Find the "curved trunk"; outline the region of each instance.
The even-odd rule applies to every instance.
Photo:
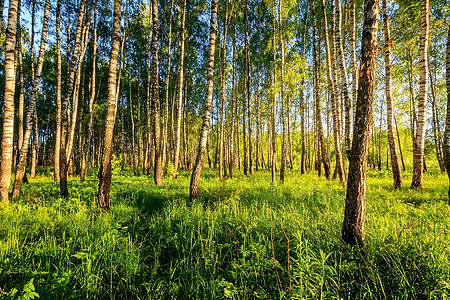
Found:
[[[207,70],[207,78],[205,106],[205,110],[203,120],[196,161],[191,177],[189,194],[190,198],[195,198],[199,196],[199,183],[201,171],[203,166],[206,149],[207,139],[209,131],[209,127],[211,107],[213,87],[214,63],[215,43],[217,26],[216,22],[217,18],[218,0],[211,0],[211,7],[210,31],[209,42],[209,50]]]
[[[412,178],[411,189],[421,189],[423,182],[424,158],[425,137],[426,125],[426,115],[428,91],[428,50],[429,28],[429,0],[421,0],[421,31],[419,51],[419,59],[420,77],[419,81],[420,87],[418,103],[418,109],[417,128],[415,138],[415,142],[413,153],[413,174]]]

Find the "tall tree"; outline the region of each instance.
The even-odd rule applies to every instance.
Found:
[[[277,154],[276,149],[276,104],[277,106],[276,100],[277,94],[275,88],[272,100],[271,115],[271,129],[272,133],[271,135],[272,139],[271,152],[271,173],[272,183],[275,184],[276,180],[276,158]],[[275,0],[272,8],[273,22],[273,38],[272,42],[273,62],[273,86],[276,87],[276,11],[276,4]]]
[[[61,0],[58,0],[57,4],[56,13],[56,39],[57,43],[56,47],[57,63],[57,68],[56,91],[56,129],[55,138],[54,161],[54,180],[59,182],[60,176],[60,158],[61,136],[61,93],[62,85],[61,87],[62,77],[62,69],[61,46],[61,31],[60,27],[61,15]]]
[[[171,0],[170,9],[169,27],[168,40],[167,57],[168,55],[167,70],[166,81],[165,102],[163,124],[162,132],[163,138],[162,144],[162,148],[163,166],[168,162],[168,151],[169,147],[168,142],[168,133],[169,111],[169,91],[171,68],[171,53],[172,31],[172,26],[173,12],[174,0]],[[184,0],[183,9],[183,13],[185,16],[185,7],[186,5]]]
[[[221,89],[221,113],[220,130],[219,153],[219,178],[223,178],[226,174],[225,153],[225,127],[226,105],[225,82],[226,78],[227,54],[227,49],[226,45],[228,28],[228,18],[229,14],[228,7],[228,1],[226,1],[225,21],[224,26],[223,32],[222,51],[222,59],[220,71]]]
[[[113,24],[109,71],[108,78],[108,104],[106,121],[102,162],[99,172],[98,204],[98,208],[102,211],[110,211],[110,198],[111,176],[111,161],[113,141],[114,127],[116,117],[117,103],[116,89],[118,56],[120,44],[121,3],[121,0],[115,0],[114,3]]]
[[[446,80],[447,100],[446,123],[444,137],[443,146],[444,158],[445,160],[447,173],[450,181],[450,24],[448,30],[447,40],[446,53]],[[450,203],[450,186],[448,194],[449,198],[448,202]]]
[[[196,160],[191,177],[189,194],[190,198],[195,198],[199,196],[199,184],[201,171],[203,166],[206,149],[207,140],[209,131],[209,127],[211,108],[213,88],[214,61],[215,45],[217,26],[217,18],[218,0],[211,0],[211,10],[210,29],[207,74],[207,78],[205,102],[205,108],[199,141],[198,152]]]
[[[279,0],[278,15],[279,13],[279,33],[281,56],[280,81],[281,93],[281,108],[280,115],[282,126],[282,145],[281,154],[280,175],[280,179],[281,183],[284,183],[285,173],[286,160],[287,144],[286,121],[286,101],[285,96],[284,75],[285,53],[283,34],[282,25],[283,20],[282,19],[282,0]]]
[[[320,75],[320,67],[317,52],[317,47],[318,43],[317,38],[317,26],[315,8],[313,8],[313,48],[314,70],[315,75],[314,79],[315,101],[315,110],[318,138],[318,148],[321,153],[326,178],[330,181],[331,177],[330,162],[324,138],[322,122],[321,114]]]
[[[335,33],[336,42],[337,54],[339,62],[339,69],[341,77],[342,85],[342,89],[344,98],[345,116],[345,122],[344,143],[347,153],[350,149],[351,145],[350,135],[351,117],[351,103],[348,86],[349,86],[345,56],[342,39],[341,21],[341,0],[335,0],[336,18],[336,35]]]
[[[6,32],[5,49],[5,77],[4,100],[3,121],[2,154],[0,172],[0,194],[2,202],[8,202],[9,189],[11,178],[11,170],[13,151],[14,116],[14,105],[15,83],[15,46],[18,6],[18,0],[9,0],[8,19]]]
[[[429,0],[421,0],[421,28],[419,52],[419,61],[420,75],[419,84],[420,86],[418,104],[418,111],[417,128],[415,138],[415,143],[413,153],[413,173],[411,187],[413,189],[421,189],[423,182],[424,157],[426,122],[426,115],[428,91],[428,54],[429,32]]]
[[[366,179],[367,159],[371,124],[373,119],[373,105],[376,67],[377,40],[378,30],[378,17],[379,13],[378,0],[364,0],[364,20],[361,44],[361,58],[358,88],[357,109],[354,129],[350,163],[349,168],[347,189],[345,205],[345,214],[343,223],[342,236],[343,240],[348,244],[353,245],[357,244],[362,246],[364,239],[364,212],[366,193]]]
[[[45,48],[48,25],[49,14],[50,6],[50,0],[46,0],[44,11],[43,24],[41,38],[40,50],[38,59],[38,63],[35,72],[31,97],[27,111],[26,120],[25,124],[26,126],[23,143],[20,152],[20,156],[17,168],[15,177],[12,198],[19,196],[21,188],[23,178],[25,174],[27,161],[27,156],[30,137],[33,129],[32,127],[33,123],[33,116],[36,112],[36,102],[38,94],[39,83],[44,60]]]
[[[335,60],[332,59],[334,51],[330,50],[330,47],[328,31],[328,24],[326,11],[325,0],[322,0],[322,8],[323,20],[325,37],[325,44],[327,67],[327,71],[328,81],[330,84],[330,90],[332,111],[333,121],[333,128],[335,149],[336,157],[336,170],[339,176],[341,183],[345,184],[345,168],[341,144],[340,116],[339,109],[339,97],[337,89],[336,80],[337,75],[336,74]],[[334,43],[333,34],[331,40],[333,45]],[[331,32],[334,32],[333,28]]]
[[[181,126],[182,112],[183,94],[184,72],[184,53],[185,49],[186,13],[186,0],[184,0],[183,5],[183,10],[181,28],[180,51],[179,72],[178,89],[177,100],[177,104],[176,127],[175,147],[174,160],[174,171],[173,178],[176,179],[180,161],[181,135]]]
[[[153,22],[152,45],[152,102],[154,106],[154,138],[155,154],[154,177],[155,184],[158,186],[162,185],[163,166],[162,163],[161,142],[160,119],[160,111],[159,88],[159,74],[158,51],[158,33],[159,29],[158,20],[158,4],[157,0],[152,0],[152,16]]]
[[[388,140],[393,176],[394,184],[394,188],[399,188],[402,183],[402,176],[399,159],[397,147],[396,138],[393,124],[394,116],[393,103],[392,92],[391,55],[390,44],[391,46],[390,27],[387,11],[387,0],[382,0],[383,15],[384,37],[385,78],[385,91],[387,106],[387,118]]]

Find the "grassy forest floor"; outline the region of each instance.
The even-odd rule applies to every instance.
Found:
[[[114,167],[111,197],[112,213],[99,215],[96,208],[97,178],[92,174],[83,184],[74,176],[69,183],[71,198],[66,200],[59,199],[59,185],[51,180],[51,169],[40,169],[37,177],[24,187],[21,198],[0,209],[0,295],[28,297],[35,291],[41,299],[116,298],[142,298],[218,299],[227,298],[252,299],[304,298],[345,299],[446,299],[450,296],[450,209],[447,203],[447,178],[442,174],[425,174],[423,191],[410,191],[411,173],[404,174],[404,189],[393,191],[389,172],[369,171],[366,211],[366,242],[363,252],[345,246],[340,238],[345,192],[336,180],[329,182],[312,174],[302,176],[296,171],[288,173],[285,185],[271,185],[269,171],[258,171],[255,176],[245,177],[239,172],[234,180],[219,181],[216,171],[203,169],[201,184],[201,198],[191,201],[187,198],[190,173],[181,172],[177,181],[165,178],[163,187],[155,187],[150,176],[133,176],[131,171]]]

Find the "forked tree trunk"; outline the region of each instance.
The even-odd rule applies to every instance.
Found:
[[[390,33],[390,28],[388,16],[387,11],[387,0],[382,0],[383,14],[384,35],[385,65],[385,90],[387,106],[387,121],[388,137],[389,149],[390,153],[394,184],[394,188],[400,188],[402,181],[402,176],[398,154],[397,147],[396,138],[394,128],[394,110],[391,85],[392,87],[391,61],[391,57],[390,46],[391,42]]]
[[[361,65],[359,78],[356,120],[354,128],[353,139],[348,177],[348,181],[345,206],[345,213],[342,232],[342,238],[347,244],[354,245],[359,244],[361,247],[364,240],[364,212],[366,193],[366,178],[367,158],[370,132],[373,116],[373,105],[376,67],[377,40],[378,30],[378,0],[364,0],[364,21],[361,46]]]
[[[23,178],[25,174],[27,161],[27,157],[29,142],[32,131],[33,120],[33,116],[36,111],[36,101],[38,92],[38,88],[39,82],[44,60],[46,38],[47,34],[49,14],[50,4],[50,0],[46,0],[44,12],[44,20],[42,30],[40,49],[37,66],[35,72],[33,83],[33,87],[30,102],[27,111],[25,126],[26,126],[22,147],[20,150],[20,156],[16,173],[13,190],[12,198],[16,198],[20,193]]]
[[[112,155],[114,127],[116,117],[117,103],[117,93],[116,89],[117,77],[116,71],[117,71],[118,56],[120,44],[120,33],[121,11],[121,0],[115,0],[114,3],[113,24],[111,50],[110,55],[110,62],[108,79],[108,103],[106,120],[103,155],[101,167],[99,171],[98,205],[100,211],[110,211],[110,198],[111,176],[111,157]]]
[[[420,79],[419,78],[420,89],[418,103],[418,110],[417,129],[415,139],[416,141],[413,152],[413,174],[412,178],[411,189],[421,189],[423,182],[424,157],[426,122],[426,115],[428,91],[428,49],[429,27],[429,0],[421,0],[421,31],[419,51],[419,57]]]
[[[10,0],[10,3],[8,13],[8,23],[6,31],[5,50],[5,77],[4,98],[3,121],[2,148],[2,152],[0,172],[0,191],[1,201],[7,203],[11,178],[11,170],[13,151],[14,118],[14,104],[15,82],[15,43],[17,22],[18,6],[18,0]]]
[[[174,168],[173,179],[177,179],[177,173],[179,168],[180,160],[181,136],[181,130],[182,108],[183,98],[184,68],[184,51],[185,45],[186,7],[186,0],[184,0],[183,9],[181,34],[180,49],[179,75],[178,86],[177,104],[176,127],[175,147],[174,158]]]
[[[211,0],[210,36],[209,39],[209,50],[207,70],[207,79],[205,103],[205,109],[202,126],[199,142],[197,158],[193,170],[190,183],[189,195],[191,199],[199,196],[199,183],[201,171],[203,166],[206,149],[207,139],[209,131],[209,127],[211,108],[213,86],[214,64],[215,43],[217,26],[217,20],[218,0]]]

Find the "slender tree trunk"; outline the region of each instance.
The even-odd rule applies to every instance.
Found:
[[[154,178],[155,183],[158,187],[162,185],[162,181],[163,169],[161,153],[161,143],[160,120],[160,112],[159,89],[159,75],[158,52],[158,32],[159,28],[158,21],[158,5],[157,0],[152,0],[153,29],[152,40],[152,100],[154,107],[154,135],[155,155]]]
[[[443,153],[446,166],[447,173],[450,181],[450,25],[449,25],[447,38],[446,55],[446,80],[447,100],[446,123],[444,135],[443,146]],[[448,192],[449,198],[449,205],[450,203],[450,187]]]
[[[196,162],[191,177],[189,194],[190,198],[195,198],[199,196],[199,183],[201,171],[203,166],[207,140],[209,131],[209,127],[211,107],[213,87],[214,63],[215,44],[217,23],[218,0],[212,0],[211,3],[210,34],[209,41],[209,50],[207,70],[207,79],[205,103],[205,109],[200,137]]]
[[[377,37],[378,33],[378,0],[364,0],[364,21],[361,46],[361,65],[359,78],[356,120],[354,130],[347,189],[345,207],[345,213],[342,232],[342,238],[348,244],[353,245],[357,244],[361,246],[364,240],[364,212],[366,193],[366,177],[367,159],[370,131],[370,124],[372,124],[373,112],[373,104],[376,68]]]
[[[61,105],[61,136],[60,159],[60,193],[63,198],[68,198],[69,195],[67,185],[67,173],[69,168],[67,158],[70,157],[66,151],[66,146],[65,148],[68,132],[68,126],[69,108],[68,110],[70,96],[72,95],[74,89],[74,85],[75,73],[78,60],[78,56],[81,40],[82,23],[84,12],[85,0],[81,0],[76,31],[75,41],[75,45],[72,53],[72,57],[70,61],[70,67],[68,67],[67,83],[65,89],[66,90],[64,100]]]
[[[281,13],[282,5],[282,0],[279,0],[279,7],[278,11],[279,15],[279,33],[281,56],[280,84],[281,88],[281,108],[280,115],[282,126],[282,145],[281,154],[280,177],[280,182],[284,183],[286,163],[287,142],[286,123],[286,101],[285,97],[284,76],[285,53],[284,46],[284,41],[282,33],[282,17]]]
[[[412,178],[411,189],[421,189],[423,182],[424,157],[426,122],[426,114],[428,91],[428,49],[429,27],[429,0],[421,0],[421,31],[419,51],[420,82],[420,90],[418,104],[418,114],[417,129],[415,138],[416,142],[413,153],[413,174]]]
[[[36,102],[40,77],[44,60],[46,38],[47,34],[49,14],[50,4],[50,0],[46,0],[44,12],[44,20],[42,30],[40,49],[38,60],[33,82],[33,87],[30,102],[27,110],[26,123],[25,122],[26,128],[22,147],[20,151],[20,156],[15,178],[13,190],[12,198],[19,196],[24,175],[25,175],[27,161],[27,157],[29,142],[32,130],[33,120],[33,116],[36,111]]]
[[[9,190],[11,178],[11,170],[13,151],[14,116],[14,104],[15,82],[15,43],[17,22],[18,6],[18,0],[10,0],[8,15],[8,20],[6,32],[5,49],[5,77],[4,100],[2,143],[2,152],[0,172],[0,191],[1,201],[6,203],[8,202]]]
[[[356,0],[349,0],[350,14],[350,40],[349,38],[350,46],[350,61],[352,73],[352,94],[353,118],[353,122],[355,121],[356,113],[357,96],[358,86],[358,68],[356,56],[356,13],[355,4]]]
[[[339,98],[337,86],[335,82],[337,76],[336,73],[335,60],[332,61],[333,53],[336,51],[331,51],[330,49],[328,33],[328,23],[326,15],[326,11],[325,0],[322,0],[322,6],[323,20],[325,35],[325,44],[327,63],[327,70],[328,80],[331,85],[330,91],[332,108],[334,137],[336,157],[336,167],[341,183],[345,185],[345,169],[340,138],[340,121],[339,104],[338,106]],[[332,44],[334,44],[334,39],[332,34]]]
[[[182,106],[183,100],[184,67],[184,60],[185,34],[186,28],[185,30],[186,22],[186,0],[184,0],[183,9],[182,22],[181,37],[179,71],[179,81],[177,105],[176,128],[176,132],[174,160],[174,171],[173,178],[175,179],[177,178],[177,174],[179,167],[180,155],[181,133]]]
[[[277,94],[275,88],[275,92],[273,96],[272,103],[272,108],[271,115],[272,135],[271,158],[271,167],[272,183],[275,184],[276,182],[276,161],[277,157],[276,146],[276,104],[277,106],[276,100]],[[273,59],[273,86],[276,87],[276,27],[275,2],[272,9],[273,15],[273,39],[272,43]]]
[[[117,107],[117,73],[118,56],[120,44],[121,1],[122,0],[115,0],[114,3],[113,24],[109,71],[108,90],[108,104],[106,120],[103,155],[101,167],[99,171],[98,205],[99,211],[110,211],[110,198],[111,176],[111,157],[112,155],[114,127]]]
[[[35,110],[33,120],[33,132],[32,151],[32,160],[31,165],[30,178],[34,179],[36,174],[36,170],[38,150],[38,143],[39,145],[38,136],[38,124],[37,107],[35,107]]]
[[[96,72],[97,38],[97,2],[96,0],[94,11],[94,21],[93,52],[93,56],[91,80],[91,88],[88,106],[89,114],[87,137],[85,144],[83,148],[83,159],[82,164],[80,181],[83,182],[87,175],[87,160],[89,152],[89,149],[92,143],[93,135],[93,129],[94,113],[95,113],[94,109],[94,105],[96,90]]]
[[[433,135],[435,143],[436,153],[437,158],[441,172],[445,172],[446,168],[445,169],[445,164],[442,153],[441,136],[440,128],[438,118],[437,107],[436,102],[437,102],[434,83],[433,80],[433,76],[434,75],[430,74],[430,85],[432,100],[431,105],[432,103],[432,125]]]
[[[337,52],[339,60],[339,67],[341,76],[345,110],[345,124],[344,143],[346,152],[348,152],[351,148],[350,132],[351,122],[351,98],[350,100],[348,85],[349,87],[348,79],[347,70],[344,52],[342,40],[341,27],[341,0],[335,0],[336,16],[336,40]]]
[[[169,92],[171,64],[171,52],[172,30],[173,8],[174,4],[174,0],[171,0],[170,13],[169,27],[168,40],[168,57],[166,81],[165,104],[162,133],[163,137],[162,146],[162,154],[163,166],[169,161],[168,156],[168,132],[167,134],[169,115]],[[185,7],[186,5],[184,0],[183,9],[183,14],[185,14]],[[184,24],[184,19],[183,22]]]
[[[17,14],[17,29],[16,46],[17,58],[19,73],[19,92],[20,90],[19,96],[18,119],[18,142],[17,153],[16,158],[19,159],[20,150],[23,144],[24,126],[24,105],[25,101],[24,96],[24,74],[23,70],[22,47],[21,41],[20,16],[20,9]],[[19,6],[21,5],[19,1]]]
[[[325,175],[327,180],[330,180],[331,178],[330,162],[326,145],[324,138],[321,114],[320,86],[320,67],[317,55],[317,48],[320,48],[320,44],[318,44],[317,39],[316,27],[317,28],[316,22],[315,9],[313,9],[313,52],[315,77],[314,78],[315,102],[315,111],[317,128],[318,136],[318,147],[321,151],[322,160],[324,167]],[[319,45],[319,47],[316,46]]]
[[[391,85],[392,87],[391,60],[391,52],[390,48],[391,44],[390,31],[390,26],[387,11],[387,0],[382,0],[383,14],[384,35],[384,39],[385,72],[385,83],[386,89],[385,89],[387,108],[387,120],[388,140],[393,176],[394,188],[400,188],[402,181],[402,176],[398,154],[397,148],[396,139],[394,128],[394,110]]]
[[[222,45],[222,66],[220,69],[221,91],[221,113],[220,130],[219,153],[219,178],[222,179],[226,176],[225,151],[224,138],[225,140],[225,126],[226,106],[225,83],[225,76],[227,61],[227,53],[226,44],[228,25],[228,2],[227,0],[226,5],[224,31]]]
[[[231,180],[234,176],[235,152],[235,136],[239,134],[238,130],[235,135],[237,113],[234,111],[237,110],[237,103],[236,99],[237,95],[236,78],[236,33],[237,29],[236,20],[236,14],[234,14],[234,22],[233,45],[233,64],[232,69],[233,67],[232,74],[232,88],[231,111],[231,126],[230,130],[231,132],[230,141],[231,139],[230,146],[230,150],[229,171]]]
[[[61,84],[62,78],[62,69],[61,46],[61,33],[60,26],[61,12],[60,14],[61,6],[61,0],[58,0],[57,4],[56,15],[56,31],[57,47],[56,51],[57,59],[57,69],[56,92],[56,129],[55,138],[54,161],[54,180],[59,182],[60,174],[60,159],[61,137],[61,98],[62,88]]]
[[[253,151],[252,123],[251,116],[251,91],[250,87],[251,83],[250,70],[251,66],[250,61],[249,44],[248,21],[248,0],[245,10],[245,49],[246,67],[245,69],[246,73],[245,77],[246,77],[245,83],[246,82],[247,111],[248,119],[248,164],[250,175],[254,175]],[[244,118],[245,120],[245,113]],[[245,167],[244,170],[245,172]]]

